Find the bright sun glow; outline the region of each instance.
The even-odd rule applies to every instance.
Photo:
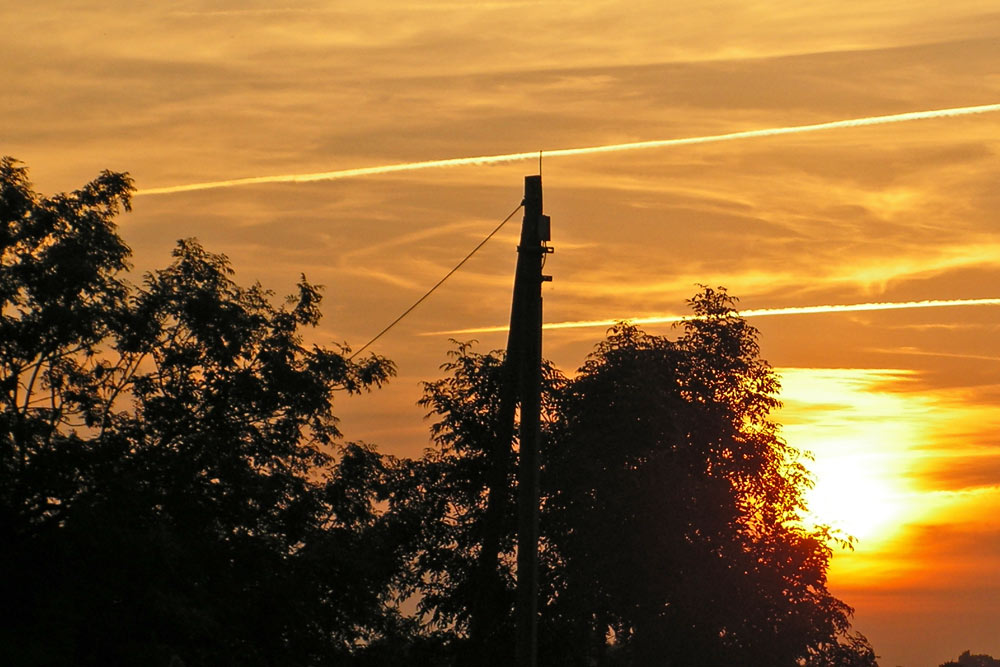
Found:
[[[815,479],[815,486],[806,493],[809,523],[828,526],[856,539],[857,548],[869,550],[894,536],[912,519],[908,475],[913,449],[921,444],[920,415],[927,410],[919,398],[885,390],[887,385],[907,382],[904,372],[873,369],[789,369],[779,369],[782,380],[782,396],[785,406],[781,414],[785,437],[797,448],[811,452],[815,459],[807,464]]]
[[[828,525],[845,536],[855,537],[859,544],[868,545],[892,533],[906,509],[902,499],[903,492],[896,480],[891,478],[891,464],[876,459],[866,460],[862,457],[845,457],[829,456],[814,462],[810,467],[816,479],[816,485],[806,495],[810,514],[809,518],[811,523]]]

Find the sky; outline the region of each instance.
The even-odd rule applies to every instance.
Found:
[[[829,587],[856,610],[855,628],[868,636],[885,666],[934,667],[966,650],[1000,655],[1000,354],[996,351],[1000,290],[1000,111],[590,154],[559,155],[561,149],[701,137],[1000,103],[1000,10],[994,0],[774,0],[574,1],[288,2],[7,2],[0,1],[7,42],[0,73],[0,152],[24,161],[39,192],[77,189],[105,169],[131,172],[141,193],[119,224],[134,253],[135,275],[164,266],[177,239],[191,237],[230,258],[241,283],[259,281],[280,295],[292,292],[300,274],[325,287],[324,318],[315,340],[361,346],[439,280],[520,202],[524,176],[541,170],[555,251],[546,264],[545,320],[550,323],[650,318],[646,330],[667,335],[699,284],[725,286],[748,312],[790,310],[754,316],[763,355],[782,374],[784,407],[775,416],[788,442],[814,453],[817,484],[810,497],[816,515],[857,536],[855,549],[834,554]],[[372,349],[398,363],[399,377],[376,394],[340,402],[344,435],[398,455],[415,455],[429,444],[419,382],[438,378],[452,337],[477,339],[482,352],[504,346],[503,332],[440,333],[501,326],[508,320],[518,217]],[[568,373],[581,365],[606,325],[549,329],[544,354]],[[514,153],[531,153],[531,159],[437,167],[294,183],[287,176]],[[974,305],[800,313],[806,306],[986,299]],[[279,181],[169,192],[177,186],[261,177]]]

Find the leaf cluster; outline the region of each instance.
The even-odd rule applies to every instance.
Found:
[[[387,584],[400,568],[400,542],[377,509],[388,497],[388,462],[366,445],[342,445],[333,408],[337,392],[357,393],[380,386],[394,374],[392,362],[375,355],[352,361],[347,348],[305,344],[303,331],[319,322],[320,289],[301,278],[297,293],[279,307],[261,286],[237,286],[227,257],[206,252],[194,239],[178,242],[170,266],[146,275],[139,286],[125,281],[129,250],[116,233],[113,217],[128,207],[132,184],[128,175],[108,172],[75,193],[47,198],[32,191],[25,168],[6,158],[0,165],[0,538],[4,541],[2,596],[18,614],[0,629],[0,645],[17,647],[6,664],[167,664],[176,658],[189,665],[308,665],[343,656],[398,623]]]

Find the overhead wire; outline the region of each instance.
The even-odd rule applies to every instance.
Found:
[[[506,224],[524,205],[523,199],[490,233],[471,250],[468,254],[441,279],[401,314],[360,348],[351,354],[348,360],[352,359],[369,347],[400,322],[448,280],[456,272],[494,236],[503,228]]]

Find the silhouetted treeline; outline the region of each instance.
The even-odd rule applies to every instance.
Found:
[[[989,655],[983,654],[972,654],[968,649],[959,656],[957,661],[949,661],[944,663],[939,667],[1000,667],[1000,660],[996,659]]]
[[[346,348],[306,345],[302,332],[319,321],[320,292],[304,279],[283,308],[260,286],[237,286],[227,260],[190,240],[179,242],[171,264],[133,285],[124,279],[130,252],[117,233],[113,218],[130,204],[131,180],[108,171],[77,192],[47,198],[33,192],[23,167],[8,158],[0,162],[0,518],[2,594],[8,614],[0,629],[4,665],[506,665],[512,663],[516,446],[498,439],[497,405],[504,379],[502,352],[481,353],[458,343],[437,381],[426,383],[423,404],[430,412],[435,446],[417,459],[394,459],[365,444],[342,443],[334,411],[335,393],[374,390],[394,374],[393,363],[376,355],[352,360]],[[672,341],[625,325],[615,327],[571,379],[547,365],[543,391],[541,659],[544,665],[875,665],[875,656],[864,637],[850,632],[850,609],[825,588],[832,535],[800,525],[805,471],[798,451],[780,439],[768,413],[777,405],[778,379],[759,355],[755,330],[736,314],[725,290],[704,289],[690,301],[695,315]]]

